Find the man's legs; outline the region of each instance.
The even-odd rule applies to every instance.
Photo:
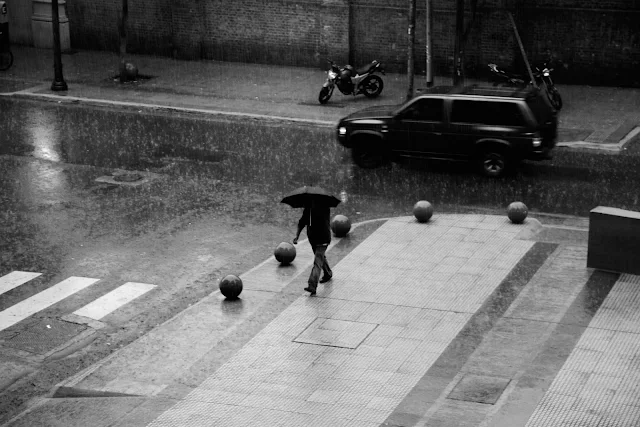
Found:
[[[323,262],[324,260],[322,267],[323,272],[323,276],[320,280],[320,283],[324,283],[330,280],[331,280],[333,274],[326,257],[326,248],[323,254]]]
[[[308,282],[308,287],[304,289],[308,291],[313,295],[315,294],[321,271],[325,274],[329,273],[330,276],[332,273],[330,268],[327,262],[325,255],[328,244],[322,245],[312,245],[312,249],[314,254],[314,263],[310,275]]]

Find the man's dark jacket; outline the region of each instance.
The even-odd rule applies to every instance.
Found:
[[[307,226],[307,235],[311,245],[316,245],[329,244],[331,241],[330,218],[330,207],[315,207],[313,208],[305,207],[302,216],[297,226],[300,228]]]

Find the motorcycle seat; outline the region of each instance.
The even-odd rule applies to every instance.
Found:
[[[371,72],[379,63],[376,59],[369,64],[357,69],[356,71],[357,75],[362,75]]]

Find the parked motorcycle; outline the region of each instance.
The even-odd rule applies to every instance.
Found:
[[[352,94],[354,96],[361,93],[370,98],[375,98],[380,94],[384,86],[383,81],[380,76],[373,74],[378,71],[384,75],[385,73],[380,62],[376,60],[365,66],[356,70],[350,65],[339,67],[335,62],[328,60],[330,67],[327,73],[327,79],[320,92],[318,99],[321,104],[326,104],[331,97],[334,89],[337,85],[339,91],[346,95]]]
[[[541,69],[536,67],[533,75],[537,85],[545,93],[551,104],[557,111],[561,110],[563,103],[561,95],[555,86],[551,77],[552,68],[548,68],[546,62]],[[524,87],[533,83],[523,76],[511,73],[499,68],[495,63],[488,64],[491,74],[494,86],[502,84],[515,87]]]

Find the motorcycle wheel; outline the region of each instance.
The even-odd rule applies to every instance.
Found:
[[[325,104],[328,102],[332,95],[332,90],[327,87],[323,87],[320,92],[318,98],[320,104]]]
[[[548,97],[551,104],[558,112],[562,109],[563,103],[561,96],[557,89],[554,87],[547,92]]]
[[[371,75],[363,81],[361,90],[363,94],[369,98],[374,98],[378,96],[382,92],[384,85],[383,81],[380,77],[375,75]]]

